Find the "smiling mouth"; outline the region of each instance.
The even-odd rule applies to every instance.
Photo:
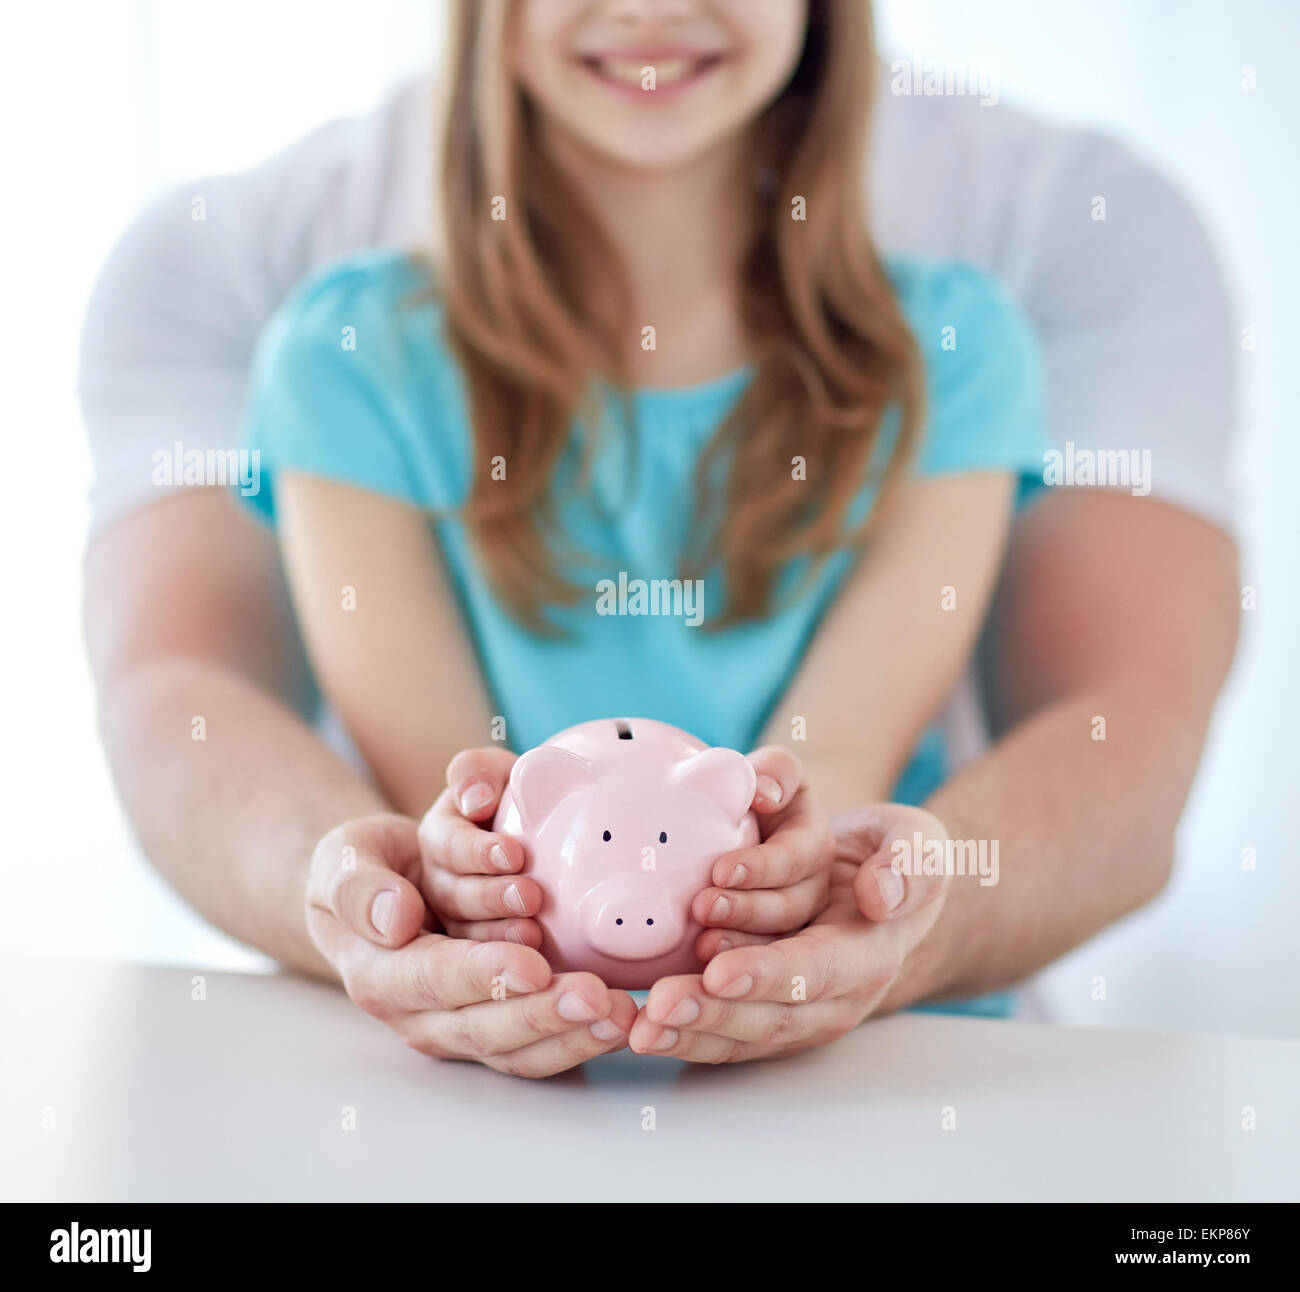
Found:
[[[722,63],[723,55],[710,53],[694,56],[679,56],[655,58],[640,58],[620,56],[583,56],[579,61],[597,78],[614,87],[650,94],[654,92],[680,88],[697,81]],[[645,73],[648,68],[654,71],[653,90],[647,89],[644,83]]]

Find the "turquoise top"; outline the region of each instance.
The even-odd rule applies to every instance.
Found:
[[[564,534],[590,561],[564,568],[592,596],[547,613],[566,635],[548,639],[520,626],[494,597],[472,553],[465,528],[454,515],[434,519],[442,556],[510,747],[521,751],[580,721],[621,715],[644,716],[682,727],[710,744],[751,749],[854,563],[850,551],[838,552],[801,585],[805,565],[792,565],[781,582],[788,595],[768,618],[713,632],[691,623],[692,600],[658,607],[670,613],[638,613],[638,581],[678,579],[694,501],[697,457],[753,376],[744,368],[699,385],[633,391],[629,429],[618,401],[609,400],[592,473],[585,487],[570,489],[580,457],[576,436],[557,472],[558,515]],[[443,312],[422,265],[399,252],[370,252],[332,267],[301,285],[267,326],[255,355],[247,415],[247,445],[260,452],[261,488],[245,501],[273,521],[278,473],[286,468],[332,479],[423,507],[453,508],[468,498],[473,442],[462,375],[443,335]],[[1032,329],[1002,289],[984,273],[964,264],[892,260],[889,274],[924,357],[927,377],[926,425],[915,469],[923,476],[1001,469],[1018,475],[1024,492],[1040,480],[1045,445],[1041,366]],[[921,802],[947,774],[942,738],[933,730],[922,741],[895,792],[899,801]],[[704,619],[721,610],[722,575],[711,570],[702,582]],[[873,489],[863,485],[854,519],[868,514]]]

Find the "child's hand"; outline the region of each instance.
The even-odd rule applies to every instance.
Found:
[[[724,949],[770,941],[771,937],[799,930],[826,907],[835,838],[811,791],[799,758],[780,746],[765,746],[748,756],[758,776],[753,808],[759,819],[760,844],[728,853],[716,861],[712,873],[713,886],[699,893],[692,903],[692,914],[706,929],[696,942],[697,952],[705,962]]]
[[[727,853],[713,865],[713,886],[699,893],[691,906],[695,918],[707,927],[695,945],[703,960],[730,946],[750,945],[801,928],[825,908],[834,843],[829,826],[816,804],[797,756],[782,748],[770,745],[749,755],[758,778],[753,808],[759,819],[760,845]],[[420,826],[424,895],[451,937],[510,941],[539,949],[543,938],[533,917],[542,907],[543,893],[535,881],[518,873],[526,858],[520,841],[485,829],[479,824],[492,819],[516,756],[504,750],[488,748],[461,752],[449,763],[446,788]]]
[[[489,830],[482,823],[491,823],[517,755],[497,747],[461,751],[447,766],[447,786],[420,823],[419,836],[422,859],[422,887],[426,900],[450,936],[485,941],[509,941],[535,948],[542,946],[541,932],[533,917],[542,906],[542,891],[533,879],[517,874],[527,858],[521,841]]]

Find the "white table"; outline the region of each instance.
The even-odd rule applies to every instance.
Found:
[[[205,974],[205,1000],[192,999],[194,971],[21,958],[0,959],[0,1198],[7,1200],[411,1200],[648,1199],[1257,1201],[1300,1198],[1300,1041],[1061,1029],[1032,1024],[908,1015],[869,1024],[830,1048],[781,1063],[709,1068],[621,1053],[544,1083],[508,1078],[473,1065],[434,1062],[409,1051],[332,989],[284,976]],[[1245,1106],[1255,1109],[1257,1130],[1241,1129]],[[955,1129],[943,1129],[945,1108],[953,1109]]]

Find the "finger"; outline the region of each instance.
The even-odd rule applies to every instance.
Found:
[[[880,852],[859,868],[853,880],[854,899],[861,913],[868,919],[879,922],[893,920],[912,913],[936,900],[945,889],[948,876],[942,873],[930,875],[915,873],[919,867],[907,867],[914,873],[905,873],[890,853]]]
[[[715,1064],[769,1057],[767,1053],[755,1047],[729,1038],[659,1026],[639,1018],[632,1028],[627,1047],[637,1053],[649,1053],[697,1062]]]
[[[691,910],[698,922],[707,926],[740,929],[755,933],[781,933],[800,928],[824,908],[829,882],[829,872],[822,870],[790,887],[751,892],[736,890],[705,889],[693,899]]]
[[[425,894],[438,915],[461,921],[485,920],[515,917],[533,917],[541,908],[544,894],[536,881],[526,876],[498,877],[458,875],[435,866],[425,876]]]
[[[714,957],[701,974],[706,992],[722,1000],[762,1000],[784,1003],[800,998],[810,1001],[841,995],[855,989],[866,989],[877,970],[883,975],[892,960],[888,948],[881,948],[880,967],[871,964],[869,934],[878,931],[868,926],[856,938],[833,926],[820,924],[765,946],[736,948]]]
[[[447,786],[462,816],[473,821],[482,821],[494,812],[517,756],[508,750],[498,747],[483,747],[459,752],[449,763],[447,771]]]
[[[828,1006],[824,1003],[796,999],[784,1002],[722,1000],[705,993],[698,977],[685,976],[660,980],[652,989],[642,1010],[647,1024],[685,1033],[706,1033],[762,1047],[784,1048],[804,1042],[822,1024]],[[633,1038],[638,1044],[645,1037],[643,1031]],[[660,1042],[660,1048],[668,1049],[667,1043]]]
[[[321,928],[325,937],[337,939],[348,931],[378,945],[393,948],[404,946],[419,933],[425,918],[425,902],[420,892],[402,871],[418,875],[418,851],[408,822],[394,817],[390,826],[383,817],[367,823],[367,832],[361,835],[356,827],[332,831],[318,844],[313,856],[308,882],[308,907],[335,917],[338,929]],[[372,847],[358,841],[365,838],[372,840]]]
[[[765,826],[766,836],[761,843],[726,853],[715,862],[711,874],[714,884],[721,888],[781,888],[827,868],[834,853],[834,840],[827,824],[809,794],[802,790],[797,792],[782,816],[769,819]]]
[[[936,844],[946,849],[949,836],[941,821],[926,810],[906,805],[884,803],[869,805],[840,815],[833,824],[838,858],[858,865],[853,881],[855,901],[863,916],[877,922],[900,918],[934,902],[946,888],[947,875],[921,873],[927,848]]]
[[[482,1059],[504,1054],[577,1027],[587,1031],[591,1025],[609,1016],[614,1006],[614,994],[593,973],[558,974],[545,990],[506,999],[494,999],[448,1011],[432,1011],[410,1021],[406,1034],[418,1037],[422,1047],[453,1057]]]
[[[533,994],[546,989],[553,980],[550,967],[536,949],[507,942],[469,942],[427,933],[397,951],[387,951],[355,938],[340,957],[340,971],[349,994],[360,1007],[383,1018],[405,1013],[454,1010],[484,1002],[496,1003],[494,994],[511,996]]]
[[[753,751],[748,757],[756,773],[756,788],[752,808],[761,814],[774,812],[792,801],[803,780],[803,770],[799,759],[787,749],[776,745],[768,745]]]
[[[521,869],[526,859],[523,843],[513,837],[487,830],[461,814],[450,791],[444,791],[428,811],[420,824],[418,837],[422,856],[426,870],[438,867],[460,874],[493,874],[514,873]]]
[[[444,921],[444,930],[450,938],[477,941],[505,941],[542,950],[543,936],[540,928],[533,919],[512,919],[491,920],[464,922],[449,920]]]
[[[719,1063],[760,1056],[756,1047],[743,1041],[700,1030],[692,1026],[701,1016],[700,1002],[705,996],[698,976],[684,975],[656,982],[645,1005],[638,1014],[628,1037],[628,1045],[634,1052],[686,1058],[699,1062]]]
[[[740,930],[715,928],[706,930],[697,936],[695,944],[695,953],[702,962],[707,962],[721,952],[740,946],[763,945],[775,940],[774,935],[755,934]]]
[[[590,1059],[625,1047],[637,1010],[635,1002],[625,992],[613,992],[613,1008],[607,1017],[586,1026],[578,1025],[556,1035],[527,1044],[505,1054],[486,1060],[489,1066],[512,1075],[534,1078],[546,1077],[572,1068]]]

